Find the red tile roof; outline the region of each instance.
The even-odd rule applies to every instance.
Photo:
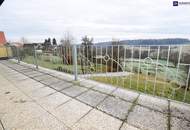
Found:
[[[6,44],[6,39],[4,34],[5,33],[0,31],[0,45],[2,45]]]

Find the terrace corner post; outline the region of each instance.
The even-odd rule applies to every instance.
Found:
[[[35,60],[36,69],[38,69],[38,64],[37,59],[36,48],[34,44],[34,62]]]
[[[77,81],[78,79],[77,65],[77,45],[73,45],[72,51],[73,55],[73,68],[74,76],[74,80]]]
[[[9,58],[9,57],[8,48],[7,50],[8,46],[6,46],[6,50],[7,58]]]

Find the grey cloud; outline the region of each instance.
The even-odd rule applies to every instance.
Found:
[[[188,12],[190,12],[190,7],[181,7],[177,8],[172,6],[172,0],[132,0],[85,0],[55,0],[51,1],[43,0],[32,0],[28,1],[24,0],[15,0],[13,1],[6,1],[0,9],[0,30],[5,31],[9,39],[18,39],[23,36],[26,36],[32,40],[41,39],[47,36],[54,36],[61,37],[65,31],[71,31],[78,41],[79,42],[82,36],[87,34],[94,37],[97,41],[101,40],[110,39],[113,37],[124,38],[140,38],[144,37],[148,38],[167,37],[178,37],[176,36],[185,37],[189,37],[190,31],[190,16]]]

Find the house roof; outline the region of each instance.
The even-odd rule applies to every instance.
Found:
[[[0,45],[2,45],[6,44],[6,39],[4,33],[5,32],[0,31]]]

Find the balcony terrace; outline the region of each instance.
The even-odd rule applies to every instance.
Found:
[[[15,48],[12,49],[12,59],[0,61],[0,117],[2,129],[50,129],[97,130],[190,130],[190,110],[189,71],[188,54],[189,56],[188,46],[86,46],[75,46],[73,47],[58,47],[54,50],[49,52],[41,52],[35,48],[31,51],[25,48],[14,50]]]
[[[71,75],[50,70],[40,67],[38,71],[23,63],[19,65],[9,61],[1,61],[0,65],[1,71],[1,84],[0,91],[1,93],[0,118],[4,129],[72,129],[76,129],[89,130],[93,129],[102,130],[135,130],[154,129],[158,130],[169,129],[181,129],[188,130],[190,127],[190,106],[187,104],[161,98],[123,89],[89,80],[80,79],[78,82],[74,81]]]

